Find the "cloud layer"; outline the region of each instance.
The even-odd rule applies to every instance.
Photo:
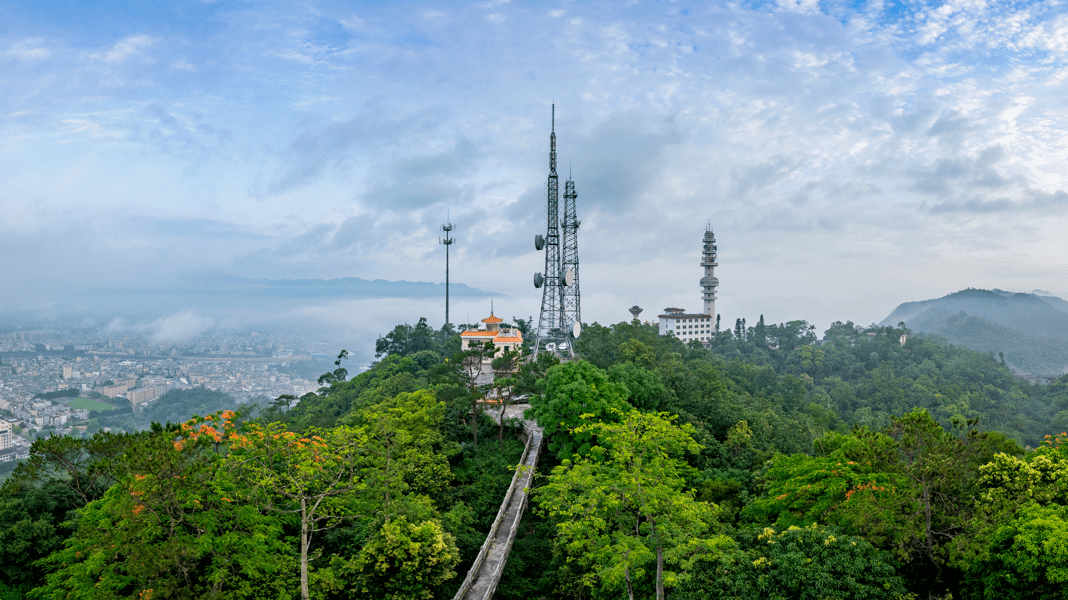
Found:
[[[226,274],[257,278],[353,277],[442,281],[444,268],[437,228],[448,218],[458,225],[450,263],[453,280],[509,295],[514,314],[535,314],[540,299],[528,280],[542,265],[531,238],[544,229],[550,105],[555,101],[561,179],[573,176],[579,193],[581,270],[587,321],[618,322],[634,302],[653,314],[666,305],[699,306],[699,240],[707,224],[715,228],[720,248],[720,310],[724,318],[810,319],[822,328],[834,319],[877,322],[900,302],[935,297],[969,286],[1068,293],[1063,227],[1068,205],[1068,67],[1068,9],[1055,3],[1022,4],[976,0],[862,4],[790,1],[745,3],[386,3],[175,3],[149,16],[116,8],[47,10],[25,1],[0,16],[0,251],[4,254],[2,309],[62,303],[65,288],[161,284],[178,277]],[[209,315],[186,316],[177,330]]]

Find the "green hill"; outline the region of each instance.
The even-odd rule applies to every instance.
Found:
[[[969,288],[937,299],[905,303],[897,307],[880,325],[895,325],[902,321],[913,331],[938,335],[948,342],[982,352],[1001,356],[1018,373],[1028,375],[1053,375],[1068,372],[1068,301],[1042,293],[1014,293],[1001,290],[982,290]]]

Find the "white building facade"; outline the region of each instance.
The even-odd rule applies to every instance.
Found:
[[[663,335],[671,335],[686,343],[693,341],[699,341],[707,345],[714,334],[715,319],[711,315],[686,313],[685,309],[670,307],[664,309],[664,314],[659,315],[659,332]]]
[[[700,283],[704,309],[703,313],[686,313],[685,309],[672,307],[665,308],[663,314],[659,315],[659,332],[663,335],[671,335],[686,343],[697,341],[708,345],[715,333],[716,314],[715,309],[716,292],[719,282],[714,273],[714,268],[718,266],[716,241],[712,229],[707,228],[702,241],[702,260],[700,264],[704,270]]]

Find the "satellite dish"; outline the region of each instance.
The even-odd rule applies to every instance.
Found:
[[[562,285],[570,287],[573,283],[574,279],[574,275],[572,271],[567,270],[561,279]]]
[[[561,351],[566,351],[568,348],[568,343],[566,342],[562,342],[558,343],[556,348]]]
[[[540,234],[535,236],[535,248],[540,251],[544,248],[545,242],[545,238]]]
[[[571,333],[572,337],[576,339],[580,337],[582,328],[580,323],[576,321],[573,325],[571,329]]]
[[[545,345],[546,350],[550,351],[554,351],[557,347],[555,343],[550,342]]]
[[[540,273],[534,273],[534,284],[535,288],[541,288],[544,282],[544,276]]]

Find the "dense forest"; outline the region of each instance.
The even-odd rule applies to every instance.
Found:
[[[368,370],[349,378],[346,351],[320,379],[321,391],[235,412],[204,402],[193,419],[160,410],[144,432],[40,439],[0,490],[0,598],[340,598],[443,599],[452,597],[490,527],[523,449],[516,423],[497,424],[479,406],[483,398],[525,397],[546,438],[527,512],[495,597],[503,598],[1065,598],[1068,581],[1068,375],[1041,387],[1015,378],[1003,360],[896,328],[832,324],[820,342],[808,323],[765,324],[762,316],[752,328],[742,321],[716,335],[709,346],[688,345],[637,322],[585,327],[573,362],[508,353],[492,361],[499,377],[491,386],[477,384],[485,347],[462,352],[456,331],[402,324],[377,340],[378,360]]]

